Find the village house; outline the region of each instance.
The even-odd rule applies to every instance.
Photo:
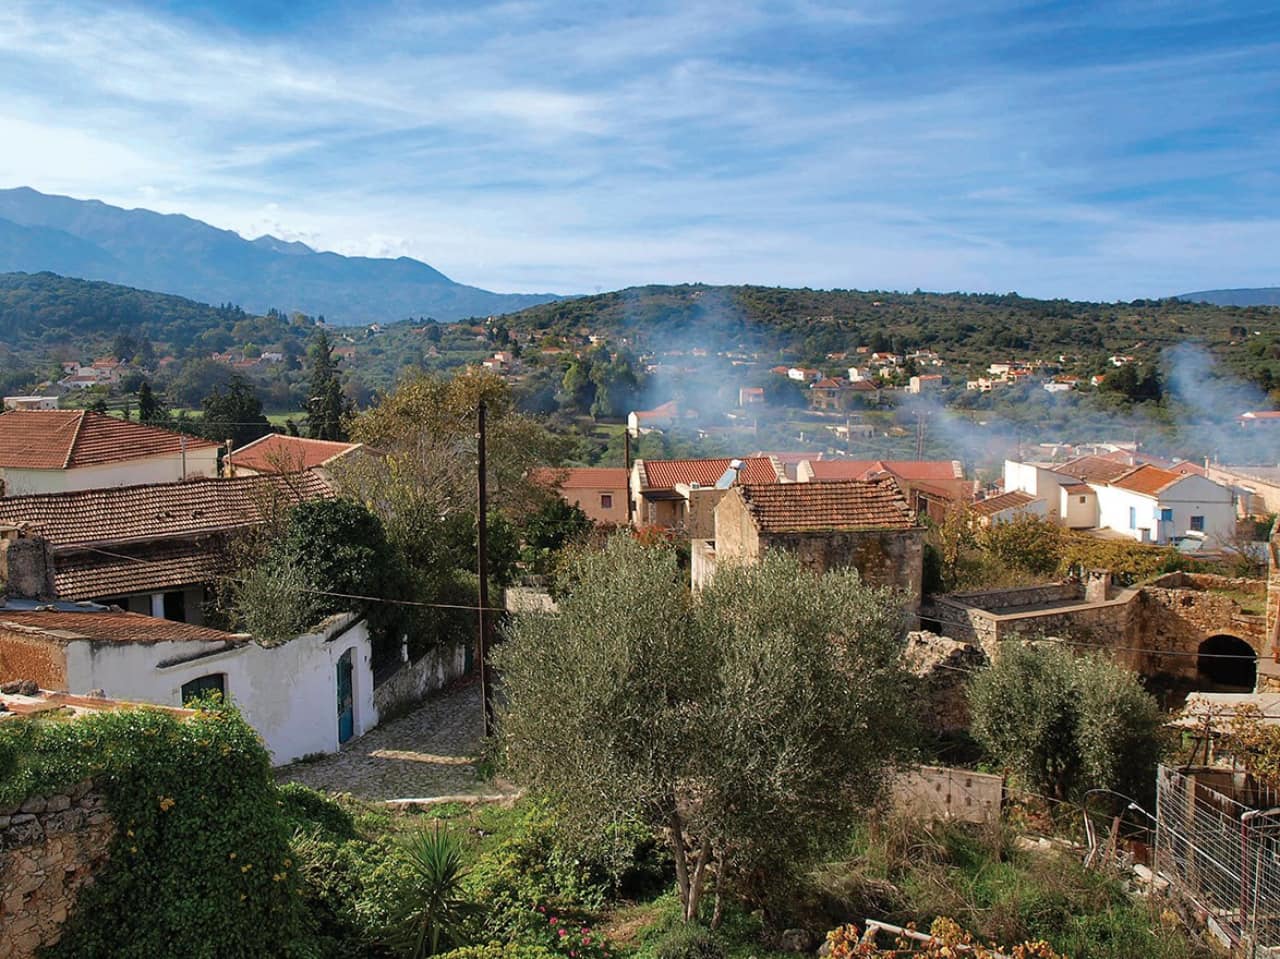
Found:
[[[726,490],[713,508],[713,538],[695,555],[691,575],[695,589],[707,583],[719,565],[758,562],[767,550],[786,550],[797,555],[805,566],[818,573],[854,567],[869,585],[902,589],[909,609],[918,607],[922,591],[924,532],[892,478],[867,481],[851,480],[826,483],[739,485]]]
[[[957,460],[938,461],[820,460],[801,463],[797,470],[797,481],[819,483],[852,480],[869,480],[888,476],[897,483],[911,511],[939,521],[953,504],[971,502],[976,492],[976,482],[965,477],[962,463]]]
[[[1264,516],[1280,512],[1280,466],[1251,466],[1210,463],[1206,467],[1206,474],[1208,478],[1232,489],[1237,497],[1239,510],[1243,515]]]
[[[786,478],[784,468],[775,460],[761,457],[739,460],[725,458],[678,460],[651,460],[637,459],[633,465],[630,484],[633,506],[632,522],[637,526],[654,526],[670,529],[686,529],[689,518],[691,492],[706,488],[725,487],[734,483],[770,484],[784,482]]]
[[[0,526],[38,541],[53,554],[53,596],[61,600],[92,601],[162,618],[198,624],[203,622],[203,608],[217,579],[235,571],[231,548],[233,536],[259,526],[301,501],[333,497],[332,489],[313,471],[296,474],[215,479],[0,498]]]
[[[265,646],[246,636],[94,605],[9,601],[0,608],[0,682],[29,679],[43,689],[180,708],[198,694],[216,691],[228,698],[261,736],[274,764],[283,764],[311,754],[336,752],[341,744],[373,728],[379,719],[374,705],[370,642],[365,622],[351,613],[333,615],[312,632],[278,645]]]
[[[851,398],[856,395],[851,385],[841,378],[825,377],[812,383],[809,388],[809,403],[811,408],[818,411],[839,412],[848,408]]]
[[[628,475],[625,468],[586,467],[582,468],[545,468],[534,471],[531,478],[552,488],[568,503],[579,508],[595,523],[621,526],[628,523]]]
[[[1237,420],[1238,425],[1243,428],[1268,428],[1280,426],[1280,411],[1249,411],[1238,415]]]
[[[1235,528],[1235,504],[1231,490],[1201,474],[1196,464],[1182,464],[1184,469],[1168,469],[1149,463],[1130,465],[1136,454],[1124,453],[1082,456],[1062,464],[1053,465],[1005,461],[1004,486],[1006,492],[1018,490],[1048,502],[1046,517],[1071,528],[1106,528],[1144,542],[1163,544],[1188,533],[1201,534],[1205,539],[1227,539]]]
[[[761,387],[741,387],[739,390],[738,405],[743,408],[754,405],[762,405],[766,401],[764,389]]]
[[[4,411],[17,410],[56,410],[58,406],[58,396],[47,396],[33,395],[31,396],[7,396],[3,398],[3,407]]]
[[[1013,490],[975,501],[972,506],[972,510],[980,525],[990,527],[1010,522],[1022,516],[1046,517],[1048,504],[1045,500],[1036,498],[1027,493],[1017,490]]]
[[[335,463],[364,448],[362,444],[340,441],[331,441],[269,433],[231,452],[226,458],[224,468],[229,477],[301,472],[314,469],[326,473]]]
[[[218,443],[89,411],[57,410],[17,410],[0,413],[0,495],[10,496],[83,490],[146,483],[163,483],[217,475]]]
[[[677,423],[680,413],[677,402],[673,400],[662,404],[650,410],[631,411],[628,415],[627,428],[630,435],[634,438],[647,433],[669,429]]]
[[[907,389],[908,393],[915,394],[930,393],[940,391],[943,386],[942,376],[938,374],[925,374],[910,377]]]

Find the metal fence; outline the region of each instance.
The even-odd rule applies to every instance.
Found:
[[[1231,789],[1230,775],[1188,774],[1162,766],[1158,772],[1156,869],[1203,912],[1207,921],[1229,942],[1238,955],[1249,957],[1280,956],[1280,807],[1275,795],[1252,796],[1258,803],[1246,806],[1208,784]]]

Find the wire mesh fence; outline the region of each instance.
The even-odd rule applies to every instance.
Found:
[[[1280,807],[1280,797],[1266,793],[1249,796],[1250,804],[1241,803],[1210,785],[1232,789],[1230,773],[1188,774],[1163,766],[1158,772],[1156,857],[1158,870],[1185,896],[1196,905],[1239,954],[1250,959],[1280,955]]]

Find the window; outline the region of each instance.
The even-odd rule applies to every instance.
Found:
[[[215,691],[225,697],[225,674],[209,674],[192,680],[184,684],[181,688],[181,701],[185,705],[195,698],[211,691]]]
[[[1082,504],[1086,503],[1086,496],[1082,495],[1079,498],[1079,502]]]
[[[1162,508],[1159,512],[1159,518],[1161,522],[1172,522],[1174,517],[1172,508]]]
[[[1136,529],[1136,508],[1131,506],[1128,510],[1128,520],[1130,529]]]
[[[186,622],[186,614],[185,593],[181,591],[165,593],[163,597],[164,618],[171,621]]]
[[[600,499],[600,505],[602,509],[611,509],[613,505],[613,498],[611,494],[601,494]]]
[[[1200,515],[1193,515],[1190,519],[1190,531],[1203,532],[1205,528],[1204,516]]]

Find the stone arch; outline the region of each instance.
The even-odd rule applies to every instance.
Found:
[[[1227,633],[1214,633],[1199,643],[1197,661],[1197,679],[1201,689],[1227,691],[1251,691],[1255,688],[1257,673],[1257,653],[1251,644],[1237,636]]]

